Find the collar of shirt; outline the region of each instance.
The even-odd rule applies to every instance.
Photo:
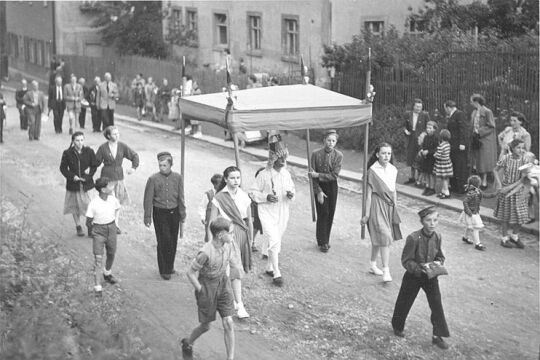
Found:
[[[421,234],[428,240],[430,240],[433,236],[436,233],[434,232],[430,233],[432,234],[427,234],[423,228],[422,227]]]
[[[332,153],[335,149],[334,148],[330,148],[330,149],[325,146],[324,149],[324,151],[328,154]]]

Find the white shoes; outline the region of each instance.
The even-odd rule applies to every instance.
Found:
[[[369,273],[376,275],[381,276],[384,274],[382,270],[375,265],[372,264],[369,270]]]
[[[239,319],[247,318],[251,317],[250,316],[245,309],[243,303],[238,303],[237,306],[237,315]]]
[[[193,135],[192,133],[192,137],[197,138],[202,138],[202,132],[200,131],[195,132]]]
[[[383,268],[383,282],[391,282],[392,280],[388,266],[387,268]]]

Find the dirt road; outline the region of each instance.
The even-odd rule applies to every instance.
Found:
[[[282,289],[274,288],[268,278],[263,276],[263,262],[257,257],[254,271],[244,281],[246,307],[253,317],[245,321],[237,321],[237,359],[428,359],[432,358],[461,359],[537,359],[539,346],[539,283],[538,238],[524,234],[525,250],[505,249],[499,246],[496,226],[489,225],[481,236],[488,249],[484,254],[461,242],[461,228],[457,223],[458,214],[441,209],[441,232],[450,275],[440,280],[444,306],[451,334],[449,351],[443,352],[432,347],[430,339],[429,309],[424,295],[420,294],[411,312],[406,328],[407,338],[401,339],[393,336],[389,322],[404,270],[399,263],[404,241],[396,242],[392,249],[391,270],[395,281],[384,286],[380,278],[367,274],[370,248],[368,240],[360,240],[361,196],[356,192],[341,191],[332,239],[332,250],[325,255],[317,251],[310,214],[308,187],[302,170],[292,168],[296,183],[298,196],[291,209],[291,218],[282,251],[283,275],[286,283]],[[196,211],[201,195],[210,186],[209,177],[233,163],[234,155],[231,151],[189,139],[187,144],[186,195],[188,214],[184,238],[178,249],[176,268],[181,275],[168,282],[160,280],[155,259],[155,235],[142,224],[142,197],[147,177],[158,170],[154,154],[167,149],[179,160],[179,137],[162,132],[120,124],[121,139],[138,152],[141,158],[141,166],[135,174],[125,177],[133,202],[121,211],[120,226],[125,233],[119,237],[118,254],[114,269],[127,296],[133,296],[141,306],[136,310],[144,327],[144,340],[150,347],[156,359],[179,359],[176,340],[196,325],[196,308],[192,289],[183,274],[203,240],[203,232]],[[29,142],[25,133],[18,129],[16,111],[12,106],[8,111],[8,124],[0,150],[1,168],[1,193],[17,205],[27,207],[28,224],[54,241],[60,242],[88,261],[88,288],[91,292],[91,244],[89,239],[76,237],[72,218],[62,214],[65,182],[58,170],[61,151],[69,145],[69,135],[54,135],[51,123],[46,123],[40,142]],[[199,359],[222,359],[224,354],[221,325],[218,321],[213,329],[196,344],[195,352]],[[420,227],[416,213],[424,204],[408,199],[400,199],[399,209],[403,221],[402,232],[407,234]],[[243,156],[244,181],[249,184],[261,162]],[[86,130],[86,144],[95,148],[105,141],[101,134],[94,134]]]

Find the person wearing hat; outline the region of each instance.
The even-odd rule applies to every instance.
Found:
[[[316,198],[316,209],[317,213],[316,234],[317,243],[319,248],[322,252],[326,252],[330,249],[329,241],[336,205],[338,193],[338,188],[337,179],[342,166],[343,154],[339,151],[335,149],[338,139],[338,133],[334,130],[330,130],[326,132],[324,139],[324,147],[313,152],[311,156],[311,166],[312,170],[309,174],[313,182],[313,187]]]
[[[428,278],[426,269],[432,262],[442,266],[445,260],[441,245],[441,234],[436,231],[439,215],[437,210],[433,205],[418,212],[422,225],[422,229],[415,231],[407,237],[401,258],[402,264],[406,270],[396,302],[391,323],[396,336],[403,337],[406,318],[416,298],[420,288],[425,292],[431,312],[431,321],[433,326],[432,343],[441,349],[447,349],[448,345],[443,338],[450,336],[442,304],[439,286],[438,277]]]
[[[184,201],[184,188],[182,176],[178,173],[172,171],[173,159],[170,152],[160,152],[157,156],[159,171],[148,178],[145,189],[144,196],[144,225],[149,228],[153,220],[157,243],[157,259],[160,276],[165,280],[170,280],[171,275],[175,273],[174,264],[180,227],[184,223],[186,216],[186,209]]]
[[[263,230],[264,235],[268,237],[268,257],[266,269],[266,274],[273,277],[273,284],[277,286],[282,286],[283,282],[279,267],[279,260],[278,256],[281,250],[281,242],[288,223],[290,203],[294,197],[295,191],[295,187],[291,175],[285,167],[288,154],[287,148],[279,141],[271,143],[269,154],[269,163],[266,169],[260,172],[256,178],[256,182],[252,186],[250,194],[252,199],[257,203],[258,209],[258,213]]]

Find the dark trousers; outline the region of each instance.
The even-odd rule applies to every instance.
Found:
[[[20,128],[23,130],[27,130],[28,128],[28,122],[26,113],[24,109],[23,110],[21,105],[17,105],[18,111],[19,109],[20,124]]]
[[[3,130],[4,126],[5,118],[4,119],[1,115],[0,117],[0,143],[3,143]]]
[[[101,114],[101,118],[103,125],[103,129],[109,126],[115,125],[114,124],[114,109],[106,108],[108,109],[104,109],[100,110]]]
[[[392,325],[395,330],[404,331],[405,321],[421,287],[425,292],[431,312],[431,322],[433,326],[433,336],[450,337],[446,321],[441,300],[441,296],[437,277],[429,280],[426,274],[422,274],[420,278],[408,272],[406,272],[403,277],[401,287],[396,302],[392,320]]]
[[[454,192],[461,193],[465,192],[464,186],[466,185],[469,174],[468,159],[468,150],[461,151],[457,149],[456,150],[452,149],[450,155],[453,167],[453,171],[454,175],[450,180],[450,184]]]
[[[97,107],[93,106],[91,106],[91,115],[92,121],[93,131],[98,132],[102,131],[101,130],[101,112]]]
[[[316,237],[318,245],[320,246],[328,244],[334,217],[337,200],[338,190],[338,185],[336,180],[331,182],[319,182],[319,185],[327,197],[325,199],[323,204],[319,204],[319,202],[315,199],[317,216],[316,229]]]
[[[62,125],[64,113],[64,109],[65,110],[63,106],[56,106],[52,108],[53,112],[55,133],[61,133],[62,131]]]
[[[81,107],[81,109],[79,115],[79,119],[78,119],[80,127],[83,128],[85,127],[86,111],[86,107]]]
[[[173,209],[164,209],[153,207],[153,220],[157,242],[157,256],[158,266],[160,274],[171,274],[174,266],[180,222],[180,215],[178,207]]]

